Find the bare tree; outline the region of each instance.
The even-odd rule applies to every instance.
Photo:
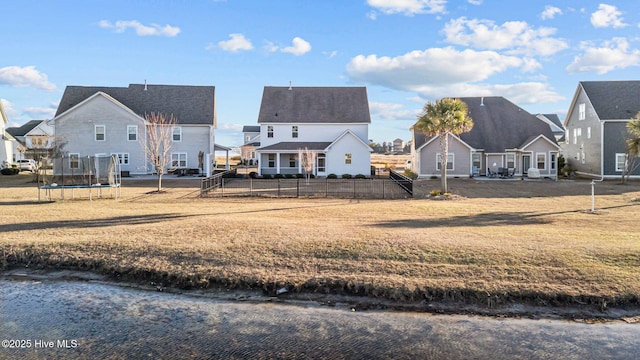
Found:
[[[309,183],[310,176],[313,172],[315,164],[316,153],[312,151],[305,147],[305,149],[298,149],[299,157],[304,171],[307,184]]]
[[[170,165],[172,160],[170,155],[172,144],[173,130],[178,120],[173,115],[167,116],[163,114],[153,112],[149,115],[145,115],[146,125],[146,137],[139,137],[139,140],[145,154],[146,160],[152,164],[153,168],[157,175],[158,179],[158,192],[162,192],[162,179],[163,175]]]

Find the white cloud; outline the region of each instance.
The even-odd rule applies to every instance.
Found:
[[[447,96],[485,96],[496,95],[508,97],[517,103],[533,103],[551,101],[557,101],[563,98],[542,82],[526,82],[517,84],[497,85],[482,84],[482,82],[497,74],[512,68],[519,68],[523,71],[532,71],[540,67],[539,63],[533,59],[502,55],[492,51],[477,51],[469,49],[461,51],[449,47],[445,48],[434,48],[421,51],[414,51],[394,58],[374,55],[360,55],[353,58],[347,66],[346,73],[352,80],[386,87],[397,90],[415,92],[426,98],[437,98]]]
[[[47,74],[39,72],[34,66],[18,67],[20,66],[10,66],[6,67],[0,68],[0,84],[5,84],[14,87],[33,87],[47,91],[55,91],[57,88],[53,83],[49,82]]]
[[[112,29],[117,33],[121,33],[125,32],[127,28],[131,28],[135,30],[136,34],[140,36],[158,36],[175,37],[181,32],[180,28],[169,25],[161,26],[156,24],[152,24],[149,26],[144,25],[135,20],[119,21],[112,23],[106,20],[101,20],[98,24],[101,28]]]
[[[492,51],[475,51],[470,49],[459,51],[451,47],[445,48],[433,48],[422,51],[417,50],[398,57],[379,57],[375,55],[359,55],[352,59],[347,66],[347,75],[356,80],[362,80],[400,90],[414,90],[426,84],[434,83],[443,84],[452,84],[462,82],[475,82],[484,80],[493,75],[504,71],[510,68],[517,68],[523,65],[523,61],[516,57],[502,55]]]
[[[250,40],[246,39],[243,34],[233,33],[229,35],[230,39],[225,41],[218,42],[218,47],[226,51],[233,52],[238,52],[242,50],[246,51],[248,50],[252,50],[253,46]]]
[[[222,123],[219,124],[219,129],[222,130],[226,130],[236,132],[242,132],[243,127],[244,126],[239,124],[222,122]]]
[[[555,28],[542,27],[535,29],[525,22],[519,21],[510,21],[498,26],[490,20],[469,19],[462,17],[457,19],[453,19],[446,24],[443,30],[447,42],[458,45],[469,46],[480,49],[497,50],[507,50],[509,54],[525,54],[531,56],[549,56],[568,48],[568,44],[563,40],[551,37],[556,32]]]
[[[605,27],[609,27],[618,28],[628,26],[623,22],[623,18],[621,17],[622,13],[614,6],[606,4],[600,4],[598,10],[591,15],[591,24],[595,27],[600,28]]]
[[[541,18],[544,20],[548,19],[552,19],[557,15],[562,15],[563,13],[561,9],[553,6],[547,5],[541,15]]]
[[[49,107],[50,108],[43,107],[28,107],[24,108],[24,113],[26,113],[30,118],[35,119],[51,119],[55,116],[56,108],[53,108]]]
[[[7,115],[13,115],[17,114],[17,111],[13,108],[13,104],[7,100],[5,99],[0,99],[1,102],[4,110]]]
[[[594,72],[598,74],[604,74],[617,69],[640,65],[640,50],[636,49],[631,49],[627,40],[623,38],[613,38],[612,40],[604,42],[601,47],[597,47],[588,42],[582,42],[581,48],[584,52],[580,55],[575,57],[574,60],[566,69],[569,73],[584,72]]]
[[[290,53],[297,56],[303,55],[311,50],[311,46],[310,43],[299,37],[295,37],[292,41],[292,46],[282,48],[281,51],[286,53]]]
[[[303,55],[311,50],[311,46],[310,43],[299,37],[295,37],[292,41],[292,46],[282,47],[278,46],[271,42],[267,42],[265,46],[265,50],[269,52],[274,52],[281,51],[279,52],[289,53],[298,56]]]
[[[468,0],[468,4],[469,3],[473,5],[481,5],[483,1],[484,0]]]
[[[419,109],[414,111],[405,109],[403,104],[396,103],[376,102],[370,102],[369,105],[371,115],[376,116],[381,119],[386,120],[414,120],[419,112]]]
[[[367,0],[367,2],[370,6],[375,8],[385,14],[401,13],[408,16],[411,16],[415,14],[428,13],[445,13],[446,11],[445,6],[448,0]]]

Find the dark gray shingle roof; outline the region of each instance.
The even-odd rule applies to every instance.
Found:
[[[555,138],[548,124],[542,121],[533,115],[502,97],[465,97],[459,99],[466,103],[470,114],[474,122],[472,130],[466,133],[461,134],[460,138],[467,144],[476,149],[483,149],[488,153],[503,153],[507,149],[519,148],[530,139],[542,134],[555,144]],[[416,142],[415,147],[416,149],[423,145],[430,139],[414,129]]]
[[[127,87],[101,87],[67,86],[56,113],[56,117],[98,92],[103,92],[111,96],[138,115],[142,117],[152,112],[175,116],[179,124],[204,124],[213,125],[215,113],[215,87],[211,86],[158,85],[131,84]]]
[[[583,88],[600,119],[600,120],[621,119],[630,119],[636,115],[640,110],[640,81],[583,81],[579,83]]]
[[[544,116],[561,129],[564,129],[564,126],[562,122],[559,118],[557,114],[541,114]]]
[[[259,133],[260,131],[260,126],[254,126],[244,125],[242,131],[244,133],[250,132],[255,133]]]
[[[327,148],[332,142],[282,142],[260,148],[257,150],[265,151],[263,150],[273,151],[277,150],[280,151],[291,151],[304,150],[305,148],[309,150],[323,150]]]
[[[275,87],[265,86],[258,119],[258,123],[371,123],[366,87]]]
[[[19,127],[15,127],[7,128],[6,129],[7,132],[14,137],[19,136],[24,136],[30,131],[40,124],[43,120],[31,120]]]

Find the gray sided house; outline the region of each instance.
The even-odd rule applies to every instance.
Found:
[[[216,124],[215,88],[211,86],[190,86],[131,84],[127,87],[98,87],[68,86],[65,90],[54,119],[56,137],[66,142],[64,150],[68,155],[67,169],[78,165],[77,159],[97,155],[116,155],[121,163],[121,169],[132,174],[148,174],[153,172],[152,167],[147,163],[141,143],[146,139],[147,124],[145,117],[153,112],[176,117],[177,123],[172,131],[171,168],[201,168],[207,175],[211,171],[210,166],[214,158],[215,139],[214,132]],[[205,161],[200,161],[199,152],[204,154]]]
[[[325,176],[332,173],[339,176],[345,174],[355,175],[359,174],[370,175],[370,154],[372,150],[368,145],[368,127],[371,122],[366,87],[271,87],[267,86],[264,90],[258,120],[260,128],[260,147],[256,151],[260,174],[298,174],[304,172],[300,152],[305,149],[313,154],[314,160],[312,173],[317,176]]]
[[[260,147],[260,126],[243,126],[243,145],[240,147],[241,151],[241,158],[245,163],[249,165],[253,165],[257,163],[256,149]]]
[[[474,124],[472,130],[459,136],[449,135],[449,147],[447,176],[456,177],[484,176],[501,168],[506,168],[515,176],[527,176],[530,169],[534,168],[541,177],[557,178],[557,164],[559,148],[549,125],[540,119],[502,97],[465,97],[459,99],[466,103]],[[421,177],[440,176],[440,149],[438,137],[428,137],[412,128],[412,170]]]
[[[578,174],[600,178],[613,178],[621,176],[625,165],[627,132],[626,125],[640,110],[640,81],[585,81],[579,83],[575,93],[564,124],[566,129],[565,142],[563,146],[563,153],[569,164]],[[640,166],[632,172],[631,176],[636,178],[640,177]],[[636,162],[640,161],[637,157]]]

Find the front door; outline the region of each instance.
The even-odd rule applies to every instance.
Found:
[[[530,167],[531,159],[531,155],[529,154],[524,154],[523,156],[522,154],[523,170],[523,174],[526,175],[528,170]]]

